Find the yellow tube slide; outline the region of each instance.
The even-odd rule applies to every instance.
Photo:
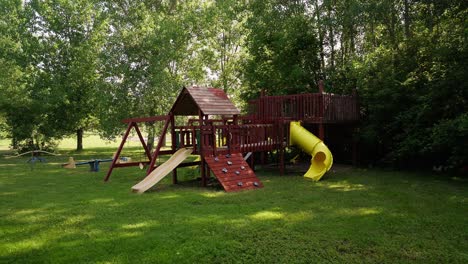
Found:
[[[316,181],[320,180],[323,175],[330,169],[333,163],[333,157],[330,151],[323,141],[303,127],[302,127],[300,122],[290,122],[290,145],[297,145],[303,149],[303,151],[311,155],[311,165],[309,169],[305,174],[304,177],[310,178]]]

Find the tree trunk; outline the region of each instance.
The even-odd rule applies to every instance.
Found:
[[[16,150],[17,148],[18,150],[18,141],[16,137],[14,136],[13,135],[12,141],[11,145],[12,143],[12,148]]]
[[[315,1],[315,10],[317,22],[317,26],[319,39],[320,51],[320,68],[321,66],[320,72],[323,73],[324,71],[325,66],[324,51],[324,39],[322,25],[322,19],[321,21],[319,6],[318,1]]]
[[[410,39],[412,35],[410,27],[411,22],[410,11],[409,0],[404,0],[404,17],[405,35],[407,40],[409,40]]]
[[[84,132],[83,128],[79,128],[79,130],[78,128],[76,132],[77,140],[77,146],[76,150],[79,151],[83,150],[83,136]]]
[[[329,4],[327,12],[328,18],[329,37],[330,53],[330,61],[329,63],[332,69],[336,68],[335,67],[335,48],[334,33],[332,19],[332,8],[331,4]]]
[[[147,146],[150,151],[151,152],[152,152],[154,148],[155,138],[155,124],[153,123],[151,124],[147,124],[147,126],[146,126],[148,131],[147,142]]]

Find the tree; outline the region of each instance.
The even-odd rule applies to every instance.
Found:
[[[203,77],[209,86],[222,88],[225,92],[236,95],[241,85],[240,70],[242,59],[246,55],[245,44],[244,26],[248,13],[246,7],[248,2],[244,1],[213,1],[204,8],[202,19],[198,19],[198,28],[200,29],[191,41],[198,49],[197,63],[203,66],[206,72]]]
[[[30,92],[30,88],[34,85],[37,75],[37,71],[34,66],[35,60],[33,53],[39,44],[28,31],[28,18],[32,13],[23,8],[22,1],[8,1],[0,3],[0,90],[2,95],[0,98],[0,116],[3,116],[3,124],[2,128],[12,139],[12,147],[17,148],[21,145],[30,148],[40,147],[40,142],[34,142],[34,140],[43,128],[40,124],[40,119],[35,111],[39,112],[43,109],[43,105],[39,104],[34,101]]]
[[[249,7],[251,14],[247,22],[246,27],[248,33],[247,38],[249,56],[246,61],[243,71],[245,86],[243,97],[247,99],[257,96],[261,89],[265,89],[271,94],[284,94],[315,90],[316,82],[319,78],[320,65],[319,54],[319,44],[316,37],[316,30],[313,26],[312,19],[306,13],[306,5],[301,1],[253,1]]]
[[[102,96],[100,100],[101,109],[99,117],[104,136],[110,137],[115,136],[121,129],[121,124],[117,124],[121,118],[135,116],[149,116],[166,114],[183,84],[189,82],[199,72],[200,67],[192,67],[191,62],[193,47],[190,46],[191,34],[196,28],[193,22],[196,18],[196,10],[190,1],[179,3],[175,1],[165,2],[161,1],[147,2],[121,1],[105,3],[110,29],[107,36],[108,42],[103,52],[103,76],[106,81],[101,88]],[[147,123],[146,127],[148,134],[148,147],[153,148],[156,129],[153,123]]]
[[[99,70],[99,55],[104,43],[105,21],[101,14],[101,9],[98,4],[91,1],[60,1],[46,2],[34,0],[28,3],[35,15],[32,22],[31,33],[38,38],[42,45],[39,55],[40,60],[36,66],[40,71],[39,81],[35,88],[41,95],[42,102],[48,106],[46,120],[46,125],[56,130],[56,136],[62,136],[75,132],[77,137],[77,150],[83,150],[82,139],[84,130],[95,115],[97,90],[100,79]]]

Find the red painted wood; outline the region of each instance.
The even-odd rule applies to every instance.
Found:
[[[357,111],[357,96],[314,93],[316,94],[305,94],[278,96],[263,96],[256,100],[248,102],[253,110],[250,114],[256,118],[258,123],[264,122],[268,120],[275,120],[281,118],[285,118],[291,120],[306,120],[310,122],[317,123],[323,122],[332,123],[357,122],[359,118]]]
[[[264,186],[261,182],[244,159],[240,153],[233,153],[229,158],[224,155],[217,155],[218,161],[215,160],[215,156],[206,156],[204,159],[210,169],[223,187],[227,192],[243,190],[250,189],[262,188]],[[222,172],[223,167],[227,169],[227,173]],[[258,187],[254,186],[254,182],[258,182]],[[238,182],[242,182],[242,186],[238,186]],[[230,166],[227,162],[229,161],[233,163]],[[236,174],[235,171],[239,171],[239,175]],[[243,165],[244,170],[240,169]]]
[[[163,143],[164,137],[165,136],[161,136],[158,141],[158,143],[152,156],[151,161],[146,173],[148,176],[154,169],[154,165],[155,167],[156,161]],[[167,131],[168,127],[170,123],[170,116],[166,116],[165,123],[165,124],[161,132],[161,135],[165,135]]]
[[[120,144],[118,149],[112,162],[104,180],[106,182],[108,181],[113,170],[116,164],[120,157],[120,155],[125,143],[132,128],[135,124],[136,123],[130,122]]]
[[[232,103],[222,89],[199,87],[187,87],[182,90],[172,108],[170,112],[179,115],[197,115],[199,109],[203,114],[216,115],[222,114],[229,115],[237,115],[241,113]]]
[[[135,122],[133,123],[146,122],[163,121],[167,119],[168,116],[164,115],[160,115],[162,116],[143,117],[137,118],[130,118],[122,120],[122,123],[128,123]]]
[[[145,153],[148,159],[151,160],[151,153],[146,143],[138,126],[135,122],[134,124],[134,127],[136,131],[140,141],[145,151]]]
[[[139,164],[141,163],[145,165],[147,165],[151,162],[149,161],[142,161],[140,162],[134,162],[122,163],[118,163],[114,165],[114,168],[125,167],[133,167],[141,165]]]

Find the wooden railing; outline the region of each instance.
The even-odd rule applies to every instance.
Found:
[[[280,148],[287,139],[288,132],[283,130],[288,126],[281,125],[277,122],[275,123],[271,122],[263,124],[247,124],[233,125],[211,124],[200,126],[180,126],[176,127],[176,141],[177,147],[194,147],[196,153],[206,155],[215,155],[240,152],[244,153],[248,152],[269,151]]]
[[[359,114],[357,96],[347,95],[324,94],[318,93],[316,94],[303,94],[279,96],[263,96],[256,100],[250,102],[250,116],[258,120],[276,120],[280,119],[287,120],[302,120],[308,122],[321,122],[325,123],[352,122],[359,120]]]

